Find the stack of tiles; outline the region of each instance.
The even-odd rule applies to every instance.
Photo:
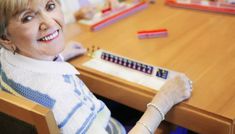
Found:
[[[154,67],[149,65],[148,65],[138,62],[131,60],[118,56],[105,52],[103,52],[101,56],[101,60],[102,58],[103,60],[111,62],[122,66],[125,67],[135,70],[148,74],[150,74],[150,76],[153,72]]]
[[[138,31],[137,34],[139,39],[152,38],[167,37],[168,35],[167,29],[158,29],[156,30],[150,30]]]

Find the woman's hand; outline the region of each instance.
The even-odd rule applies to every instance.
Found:
[[[65,61],[77,56],[82,55],[87,52],[86,51],[86,50],[80,43],[76,42],[69,42],[71,43],[67,44],[63,52],[61,53]]]
[[[169,97],[172,99],[174,105],[184,100],[189,98],[191,96],[192,88],[192,83],[186,75],[182,74],[180,75],[178,75],[172,79],[169,80],[162,86],[160,91],[159,94],[164,94],[164,96]]]
[[[191,96],[192,88],[192,83],[186,75],[182,74],[180,74],[169,80],[161,87],[160,91],[156,94],[151,103],[153,103],[155,104],[161,109],[163,114],[165,114],[169,111],[172,106],[184,100],[189,98]]]

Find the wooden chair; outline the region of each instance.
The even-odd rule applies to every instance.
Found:
[[[17,130],[20,129],[25,126],[26,127],[28,127],[27,133],[34,134],[58,134],[59,130],[56,124],[52,111],[51,111],[47,108],[38,104],[24,98],[15,96],[0,90],[0,133],[5,133],[3,134],[12,133],[16,131],[17,131],[18,134],[21,133],[26,133],[26,131],[21,131]],[[25,129],[23,128],[23,130],[27,130]]]

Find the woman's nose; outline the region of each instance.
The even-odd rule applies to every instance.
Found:
[[[52,26],[54,25],[54,19],[52,18],[53,17],[47,14],[42,12],[41,14],[40,12],[40,23],[39,30],[43,31],[47,30]]]
[[[38,29],[44,31],[48,29],[48,28],[47,24],[43,23],[40,24],[40,29]]]

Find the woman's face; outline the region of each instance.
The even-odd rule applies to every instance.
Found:
[[[25,9],[12,18],[9,23],[7,29],[7,38],[11,43],[11,44],[16,46],[18,50],[17,51],[19,54],[36,59],[43,60],[51,60],[61,52],[64,48],[64,38],[63,34],[64,22],[64,18],[59,4],[54,0],[36,0],[33,2],[29,3],[29,8]]]

